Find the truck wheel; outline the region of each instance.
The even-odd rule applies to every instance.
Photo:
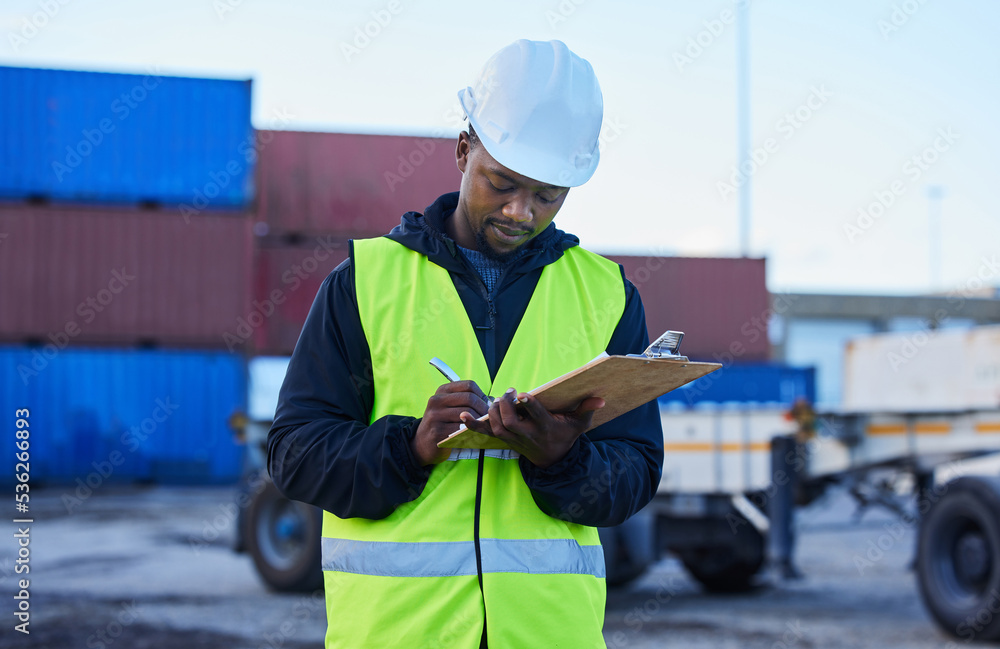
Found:
[[[925,605],[943,631],[966,640],[1000,640],[1000,478],[966,476],[948,483],[946,492],[929,510],[920,527],[917,556],[917,574],[921,595]]]
[[[321,538],[322,512],[318,508],[285,498],[272,483],[268,482],[266,487],[259,492],[251,502],[243,519],[243,536],[246,547],[264,581],[274,590],[284,592],[310,592],[322,588],[323,582],[321,566]]]
[[[707,591],[721,593],[743,592],[752,589],[755,584],[755,577],[765,563],[765,543],[764,536],[748,522],[738,528],[731,545],[721,546],[711,546],[680,550],[677,554],[687,570]]]

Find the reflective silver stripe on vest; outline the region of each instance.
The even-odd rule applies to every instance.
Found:
[[[452,449],[451,455],[447,459],[448,461],[469,460],[477,460],[479,456],[479,449]],[[486,449],[484,456],[504,460],[515,460],[520,457],[519,453],[511,449]]]
[[[378,576],[413,577],[469,576],[477,574],[474,542],[424,542],[418,543],[370,542],[322,537],[322,570]],[[483,573],[575,574],[590,575],[601,578],[606,577],[602,548],[598,546],[580,546],[574,539],[524,540],[480,539]]]
[[[493,539],[480,539],[483,573],[577,574],[592,575],[596,577],[605,577],[605,564],[601,546],[582,546],[572,539],[509,540]]]
[[[474,544],[470,542],[438,542],[408,543],[360,541],[322,537],[322,570],[368,575],[398,577],[430,577],[476,575],[477,569]]]

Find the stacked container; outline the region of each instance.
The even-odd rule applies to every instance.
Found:
[[[307,313],[324,278],[348,256],[348,240],[383,235],[399,224],[403,213],[423,210],[442,194],[458,190],[462,179],[455,162],[455,139],[373,135],[272,131],[260,131],[256,238],[253,305],[239,324],[241,330],[228,340],[238,347],[252,347],[258,355],[289,355],[293,349]]]
[[[33,479],[73,483],[96,472],[102,482],[129,479],[207,482],[236,479],[240,453],[225,425],[232,413],[246,411],[246,357],[290,355],[323,279],[348,256],[349,239],[385,235],[409,211],[422,211],[442,193],[458,190],[462,178],[455,163],[455,139],[252,130],[250,119],[250,82],[170,77],[157,74],[114,74],[0,67],[0,182],[0,357],[6,370],[0,394],[2,412],[31,409],[37,427]],[[698,259],[614,256],[643,296],[651,338],[669,328],[687,332],[682,351],[695,359],[727,362],[766,361],[768,305],[763,259]]]
[[[254,303],[239,324],[240,332],[229,341],[263,355],[290,355],[319,286],[332,269],[348,256],[348,239],[383,235],[400,223],[401,215],[410,210],[421,211],[441,194],[458,190],[462,178],[455,164],[455,139],[261,130],[260,134],[254,270]],[[668,329],[685,330],[684,352],[695,359],[728,362],[759,362],[769,360],[770,346],[767,335],[769,301],[763,259],[610,256],[622,265],[643,298],[651,338]]]
[[[348,255],[348,239],[379,236],[396,227],[405,211],[421,211],[441,194],[457,190],[462,179],[454,160],[455,139],[298,132],[260,131],[254,290],[254,305],[240,324],[240,334],[230,341],[265,355],[290,355],[319,286],[331,270]],[[764,259],[652,257],[618,255],[609,257],[622,265],[642,295],[651,339],[668,329],[685,330],[684,352],[693,358],[729,363],[762,362],[771,356],[766,324],[770,316]]]
[[[250,122],[250,81],[169,77],[157,73],[117,74],[0,67],[0,192],[0,352],[6,372],[0,402],[4,413],[27,407],[36,423],[32,480],[70,482],[87,476],[116,452],[126,458],[104,481],[135,479],[209,481],[233,480],[239,473],[239,450],[225,430],[229,415],[245,408],[246,375],[244,357],[227,351],[224,334],[249,307],[252,254],[252,207],[257,143]],[[125,433],[156,424],[140,445]],[[157,400],[181,405],[165,419]]]

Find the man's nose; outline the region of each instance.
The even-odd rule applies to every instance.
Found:
[[[531,222],[533,219],[532,207],[530,197],[524,195],[519,192],[506,203],[502,209],[502,214],[506,217],[516,222],[522,223]]]

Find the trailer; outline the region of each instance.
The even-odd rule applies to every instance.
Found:
[[[888,470],[889,479],[908,476],[914,486],[910,510],[900,512],[904,521],[919,526],[915,569],[921,598],[942,630],[966,641],[1000,639],[1000,545],[1000,325],[948,331],[920,331],[869,336],[850,341],[845,352],[844,400],[839,411],[825,416],[825,427],[848,432],[842,438],[856,442],[848,447],[848,457],[816,470],[851,475],[869,475]]]
[[[845,485],[861,507],[878,504],[896,512],[905,523],[918,528],[918,545],[914,563],[921,599],[942,630],[961,639],[994,640],[1000,638],[1000,522],[1000,326],[987,326],[961,331],[879,334],[853,340],[845,351],[845,396],[840,408],[795,418],[786,410],[766,405],[733,404],[662,412],[666,455],[662,483],[651,508],[656,552],[667,550],[679,557],[690,574],[709,591],[732,591],[752,588],[764,567],[771,566],[788,576],[797,572],[791,561],[791,507],[809,503],[832,485]]]

